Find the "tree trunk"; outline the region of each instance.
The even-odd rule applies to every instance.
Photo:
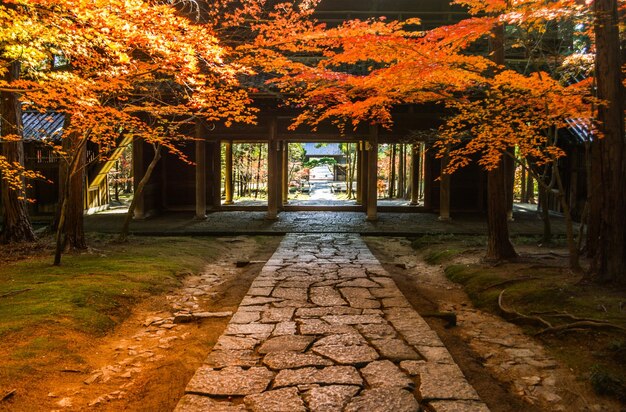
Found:
[[[549,197],[550,190],[548,187],[544,187],[540,185],[539,190],[539,206],[541,209],[541,217],[543,222],[543,226],[542,245],[548,246],[547,245],[551,244],[552,240],[551,223],[549,213],[548,201]]]
[[[64,186],[66,189],[63,197],[59,199],[60,207],[58,222],[56,230],[56,247],[54,261],[54,266],[59,266],[61,263],[61,257],[66,244],[66,243],[63,239],[63,235],[65,231],[67,218],[68,218],[70,206],[70,190],[67,190],[70,186],[73,175],[77,174],[82,152],[86,146],[88,139],[88,135],[86,134],[74,145],[74,153],[71,159],[67,174],[65,179]],[[82,197],[81,199],[81,207],[82,205]],[[82,217],[82,209],[81,211],[81,219]],[[69,140],[71,137],[67,137]]]
[[[626,180],[626,140],[624,128],[623,99],[624,94],[620,68],[621,64],[620,44],[618,24],[617,0],[594,0],[596,51],[596,65],[597,97],[606,103],[598,107],[598,121],[603,137],[595,142],[592,157],[593,188],[589,232],[590,249],[593,254],[591,270],[596,279],[601,282],[609,282],[626,283],[626,192],[623,187]]]
[[[521,159],[521,167],[520,188],[521,188],[520,193],[520,202],[523,203],[527,203],[528,201],[526,189],[526,174],[527,176],[526,167],[526,161],[525,159]]]
[[[499,166],[495,169],[488,172],[488,179],[487,188],[488,192],[487,201],[488,211],[487,215],[488,219],[488,240],[486,260],[497,261],[516,258],[517,254],[510,240],[509,235],[507,216],[508,207],[507,200],[507,184],[506,179],[508,175],[504,166],[503,160],[501,160]],[[505,61],[504,58],[504,27],[501,23],[493,31],[494,36],[491,40],[491,47],[493,51],[493,59],[496,64],[503,65]],[[503,152],[502,156],[507,156]]]
[[[36,240],[25,202],[25,186],[23,181],[20,189],[13,188],[2,178],[1,189],[2,203],[4,207],[2,232],[0,234],[0,242],[4,243],[19,242],[28,242]],[[24,150],[22,136],[22,128],[21,109],[18,97],[15,93],[3,91],[0,95],[0,115],[2,122],[0,136],[2,136],[2,148],[1,153],[5,158],[7,162],[24,165]],[[5,81],[10,82],[19,78],[20,70],[20,62],[12,62],[4,77]],[[20,140],[10,141],[4,141],[4,137],[10,135],[18,136]]]
[[[506,192],[507,188],[506,179],[507,174],[502,164],[498,168],[488,172],[488,197],[487,201],[488,207],[488,243],[487,247],[486,260],[493,261],[499,261],[517,258],[517,254],[510,240],[509,235],[507,216],[507,196]]]
[[[138,184],[134,195],[125,218],[123,226],[118,239],[121,242],[125,242],[128,236],[130,223],[133,217],[136,205],[136,201],[142,194],[145,186],[148,182],[157,164],[161,157],[161,145],[158,143],[154,149],[154,156],[141,180]]]
[[[534,180],[532,176],[533,175],[528,174],[526,184],[526,193],[527,203],[529,203],[533,204],[536,202],[535,197]]]
[[[555,161],[553,166],[556,178],[556,181],[559,192],[559,200],[560,200],[564,216],[566,227],[566,232],[569,254],[569,264],[570,268],[574,273],[578,273],[582,272],[579,259],[579,252],[578,245],[574,236],[574,230],[570,207],[566,197],[566,193],[562,181],[559,168],[558,167],[558,163]]]
[[[72,150],[76,150],[77,164],[69,179],[69,193],[65,226],[65,246],[73,250],[85,250],[87,246],[84,230],[84,193],[86,170],[87,150],[87,144],[79,144],[79,142],[72,142]]]

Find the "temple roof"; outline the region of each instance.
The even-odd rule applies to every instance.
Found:
[[[24,140],[36,140],[57,139],[61,137],[65,120],[65,114],[51,112],[47,113],[42,113],[34,111],[28,111],[22,113],[23,131]]]
[[[340,148],[338,143],[332,143],[324,144],[320,145],[319,143],[304,143],[304,149],[307,157],[314,157],[337,156],[343,156],[343,153]]]

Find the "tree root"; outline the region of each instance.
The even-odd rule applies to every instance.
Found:
[[[530,280],[539,279],[538,277],[533,277],[529,276],[527,277],[523,277],[512,279],[510,279],[487,286],[481,289],[480,291],[483,292],[487,290],[495,287],[502,286],[507,284],[514,283],[520,281]]]
[[[525,322],[534,324],[542,326],[546,328],[550,328],[554,326],[544,319],[540,317],[536,316],[531,316],[523,314],[513,309],[509,309],[504,307],[503,302],[503,296],[506,289],[503,289],[499,295],[498,300],[498,305],[501,311],[505,314],[510,316],[514,316],[525,321]]]
[[[550,311],[548,312],[531,312],[530,315],[542,315],[550,317],[563,318],[569,319],[573,321],[586,321],[600,323],[610,323],[607,321],[589,318],[581,318],[573,315],[567,312]]]
[[[592,321],[579,321],[575,322],[546,328],[536,333],[535,332],[535,336],[541,335],[547,333],[558,333],[563,331],[572,330],[589,329],[587,328],[598,329],[615,329],[623,331],[626,331],[626,328],[614,324],[608,323],[604,323]]]
[[[546,312],[540,314],[556,317],[563,317],[573,320],[573,322],[560,325],[554,325],[542,317],[533,315],[527,315],[512,309],[504,307],[503,300],[503,296],[506,289],[503,289],[499,295],[498,300],[498,306],[503,313],[512,318],[509,320],[522,320],[527,323],[542,327],[544,328],[533,335],[537,336],[549,333],[559,333],[564,331],[568,331],[588,329],[614,329],[622,331],[626,331],[625,327],[617,325],[601,320],[579,318],[566,312]]]
[[[4,394],[0,397],[0,402],[8,399],[15,395],[16,391],[17,391],[16,389],[12,389]]]
[[[28,288],[24,289],[16,290],[0,295],[0,299],[1,298],[12,296],[25,292],[32,290],[34,288]]]

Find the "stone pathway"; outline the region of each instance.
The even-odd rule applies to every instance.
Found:
[[[187,385],[186,394],[177,405],[176,412],[285,411],[334,411],[395,412],[424,410],[441,412],[450,411],[489,411],[467,381],[438,337],[412,308],[382,266],[357,234],[289,234],[284,240],[252,285],[226,329],[205,361]]]
[[[402,213],[380,212],[376,222],[367,221],[364,212],[333,211],[315,211],[281,212],[276,220],[268,220],[266,211],[221,211],[208,214],[206,220],[198,220],[190,213],[177,213],[169,212],[143,220],[132,220],[130,231],[136,235],[218,235],[222,236],[243,235],[256,235],[298,233],[354,233],[372,235],[416,236],[426,234],[449,234],[486,235],[487,229],[485,216],[480,214],[453,214],[452,221],[440,222],[436,213]],[[535,211],[520,208],[518,204],[514,211],[514,221],[508,223],[512,236],[528,236],[541,235],[543,231],[542,222]],[[102,213],[85,216],[85,225],[87,232],[116,233],[124,218],[123,214]],[[553,234],[565,234],[565,226],[562,218],[554,217],[552,221]]]

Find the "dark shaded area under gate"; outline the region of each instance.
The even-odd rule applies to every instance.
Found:
[[[313,211],[281,212],[276,220],[267,220],[265,211],[221,211],[208,214],[207,220],[195,220],[192,213],[169,213],[142,220],[134,220],[131,225],[131,233],[139,235],[240,235],[300,233],[356,233],[370,235],[385,235],[406,236],[426,234],[486,234],[486,217],[481,214],[452,215],[452,221],[444,222],[438,221],[438,215],[430,213],[401,213],[379,212],[377,221],[368,222],[364,213],[348,211]],[[514,213],[514,221],[510,222],[510,235],[519,236],[542,235],[543,224],[535,210],[516,206]],[[125,214],[97,214],[85,217],[86,231],[112,233],[120,232]],[[565,234],[565,226],[562,217],[552,217],[552,230],[555,235]]]

